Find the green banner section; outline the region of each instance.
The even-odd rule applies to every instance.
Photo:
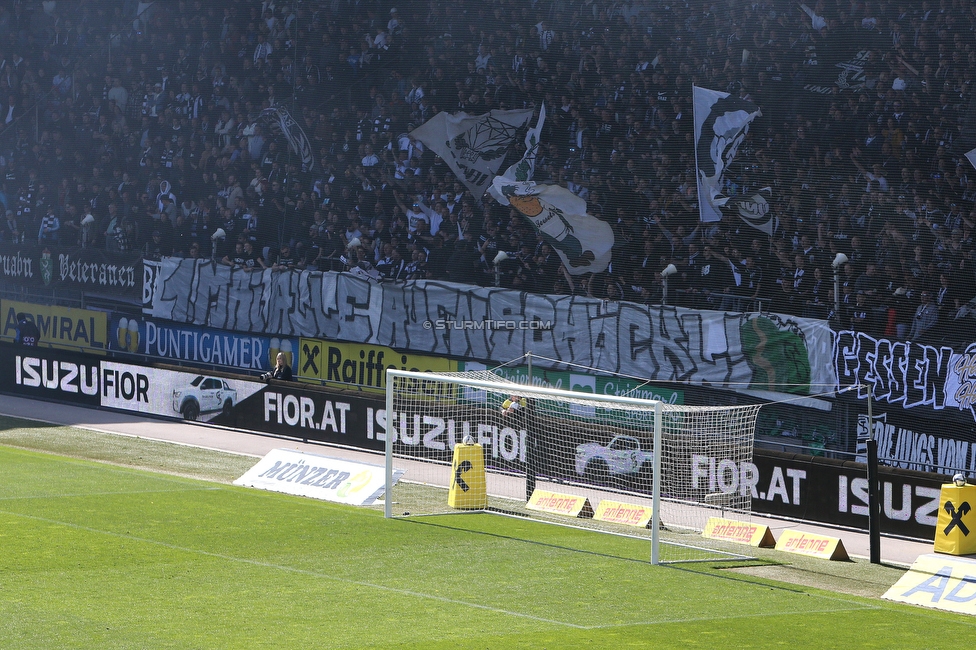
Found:
[[[684,391],[650,385],[638,380],[593,374],[551,370],[534,366],[530,375],[528,366],[507,366],[490,370],[508,381],[525,385],[544,386],[584,393],[610,395],[660,401],[676,405],[684,404]],[[626,409],[607,408],[563,403],[543,402],[542,412],[548,415],[561,417],[572,416],[608,420],[610,424],[624,426],[637,420],[643,421],[645,425],[653,419],[650,412],[642,414]],[[484,402],[487,397],[483,391],[472,389],[464,389],[459,397],[461,401]],[[486,365],[475,362],[459,362],[459,371],[487,370]],[[492,406],[500,406],[504,396],[491,396]]]
[[[550,370],[534,366],[531,375],[531,384],[537,386],[548,385],[558,389],[589,393],[662,401],[669,404],[678,405],[684,404],[684,391],[654,386],[640,380],[593,374]],[[522,384],[530,384],[529,366],[507,366],[491,369],[491,371],[507,380]],[[473,362],[459,362],[459,371],[488,370],[484,364]]]

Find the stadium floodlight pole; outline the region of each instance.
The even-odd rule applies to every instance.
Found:
[[[873,426],[873,390],[870,382],[867,386],[867,414],[868,418],[867,463],[868,493],[869,522],[870,564],[881,564],[880,534],[881,512],[879,493],[878,458],[878,445]]]

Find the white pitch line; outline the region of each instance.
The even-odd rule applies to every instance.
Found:
[[[865,604],[819,595],[810,595],[815,598],[844,602],[855,606],[843,608],[806,609],[794,612],[769,612],[728,616],[698,617],[667,620],[657,620],[601,625],[583,625],[535,616],[524,613],[417,591],[343,578],[319,572],[180,546],[156,540],[98,529],[69,522],[20,513],[0,510],[0,513],[129,540],[158,546],[177,551],[286,572],[313,577],[425,599],[463,606],[534,621],[582,630],[597,630],[639,626],[660,625],[748,618],[757,618],[803,614],[854,611],[868,609],[881,609],[880,606]],[[202,488],[209,490],[219,490],[219,488]]]
[[[563,621],[554,620],[476,603],[404,589],[338,577],[328,574],[255,560],[174,545],[168,543],[136,536],[97,529],[73,523],[20,513],[0,510],[0,514],[15,516],[50,524],[54,524],[85,531],[154,545],[182,552],[201,555],[218,559],[308,576],[415,597],[439,601],[453,605],[458,605],[540,622],[583,630],[591,629],[590,627]]]

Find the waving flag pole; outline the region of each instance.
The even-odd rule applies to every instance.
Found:
[[[720,221],[722,217],[721,207],[729,201],[729,197],[724,196],[722,187],[727,168],[734,158],[753,120],[762,115],[759,107],[749,101],[734,97],[727,93],[693,86],[693,113],[696,162],[696,177],[698,185],[700,220],[703,224]]]

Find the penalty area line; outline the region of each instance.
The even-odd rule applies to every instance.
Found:
[[[0,514],[3,514],[66,527],[93,533],[154,545],[176,551],[290,573],[307,576],[419,598],[437,601],[444,603],[478,609],[485,611],[539,622],[582,630],[595,629],[599,627],[581,625],[565,621],[556,620],[490,606],[479,603],[445,597],[412,590],[338,577],[330,574],[261,561],[175,545],[169,543],[137,536],[98,529],[69,522],[15,512],[0,510]]]

